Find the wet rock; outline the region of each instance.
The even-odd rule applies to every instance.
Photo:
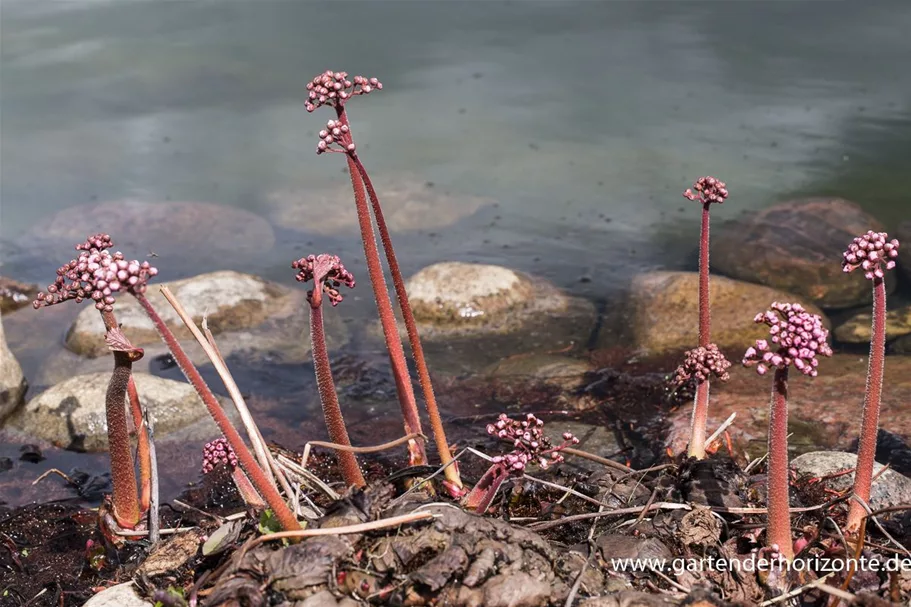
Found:
[[[889,344],[889,352],[899,355],[911,355],[911,335],[906,335],[896,339]]]
[[[589,361],[553,354],[545,354],[532,353],[514,355],[499,362],[488,368],[488,375],[493,378],[500,379],[521,379],[555,386],[565,390],[572,390],[581,386],[584,380],[585,374],[593,370],[593,366]]]
[[[391,232],[436,229],[452,225],[494,201],[489,199],[454,193],[407,175],[401,175],[391,178],[381,178],[374,183],[383,211],[384,218]],[[270,218],[275,224],[289,229],[326,234],[357,232],[359,228],[351,184],[347,180],[336,187],[322,190],[303,189],[278,191],[267,196],[272,209],[269,213]],[[301,217],[318,217],[319,221],[302,221]]]
[[[275,241],[273,230],[267,221],[249,212],[226,205],[198,202],[144,202],[133,200],[123,200],[86,205],[79,205],[65,209],[37,223],[26,234],[27,240],[53,254],[65,254],[68,261],[72,255],[72,247],[93,233],[104,232],[111,234],[115,245],[114,249],[123,251],[128,259],[141,257],[153,252],[160,256],[162,266],[171,271],[187,271],[186,265],[196,268],[216,264],[223,267],[226,256],[241,258],[271,249]]]
[[[62,448],[88,452],[105,451],[108,445],[105,410],[105,396],[111,373],[107,371],[73,377],[42,392],[16,411],[7,421],[6,428],[31,437],[42,439]],[[189,384],[138,373],[133,373],[141,402],[149,411],[154,421],[156,441],[176,441],[190,438],[201,441],[219,435],[218,430],[195,391]],[[220,399],[229,415],[236,418],[233,405],[226,399]]]
[[[560,435],[564,432],[570,432],[581,441],[574,448],[605,458],[612,458],[623,451],[614,431],[604,425],[592,425],[581,422],[557,419],[549,423],[550,428],[548,434],[556,445],[560,443]],[[600,472],[604,470],[603,464],[572,455],[566,455],[563,466],[570,470],[585,470],[591,472]]]
[[[854,354],[837,354],[820,360],[818,377],[812,379],[792,373],[789,388],[789,446],[792,455],[823,449],[847,449],[860,432],[860,419],[868,365],[867,357]],[[753,370],[735,364],[730,369],[731,379],[728,383],[712,382],[708,427],[710,434],[732,413],[738,414],[728,431],[733,441],[735,452],[747,451],[751,457],[762,456],[766,450],[769,411],[767,406],[772,385],[770,376],[761,377]],[[890,356],[886,357],[880,426],[899,435],[911,436],[911,418],[906,411],[911,398],[911,356]],[[675,454],[685,450],[690,428],[691,407],[681,407],[668,416],[667,444]]]
[[[0,422],[14,411],[22,401],[27,388],[27,383],[20,366],[7,345],[1,317],[0,318]]]
[[[698,342],[698,272],[650,272],[633,277],[626,307],[630,336],[634,348],[649,355],[682,351],[695,347]],[[804,298],[770,288],[717,276],[711,276],[712,340],[723,350],[743,351],[758,339],[768,336],[768,327],[752,322],[755,315],[766,310],[773,301],[799,302],[811,312],[822,315],[827,327],[828,321],[819,309]],[[615,339],[612,328],[605,327],[599,336],[599,345],[608,349]]]
[[[736,279],[757,283],[806,297],[822,308],[844,308],[872,302],[872,291],[867,280],[858,271],[845,275],[841,267],[842,254],[853,238],[869,230],[882,231],[882,225],[853,202],[837,198],[811,198],[780,203],[740,220],[723,224],[712,235],[711,258],[713,269]],[[894,288],[894,282],[886,287]]]
[[[35,285],[30,285],[0,276],[0,314],[6,314],[26,306],[30,305],[37,295],[39,288]]]
[[[834,333],[837,340],[847,343],[868,343],[872,336],[872,313],[862,312],[852,317],[834,329]],[[886,328],[886,340],[892,340],[902,336],[911,334],[911,304],[903,307],[887,311]]]
[[[104,589],[86,602],[82,607],[152,607],[152,603],[141,598],[138,594],[136,588],[132,582],[128,582]]]
[[[879,475],[884,466],[875,462],[874,467],[874,481],[871,488],[870,507],[875,510],[892,506],[911,503],[911,479],[890,469]],[[790,466],[798,475],[813,478],[829,475],[856,467],[857,463],[857,455],[852,453],[825,451],[818,451],[803,454],[791,460]],[[853,486],[854,473],[824,480],[825,486],[835,491],[841,492]]]
[[[594,322],[594,311],[591,304],[567,296],[546,282],[500,266],[455,262],[443,262],[424,268],[407,281],[406,289],[421,335],[429,340],[464,335],[477,336],[521,330],[526,331],[537,324],[543,324],[539,329],[557,332],[554,325],[578,335],[581,328],[585,336]]]
[[[911,220],[899,224],[892,235],[900,241],[901,245],[899,248],[899,261],[898,266],[901,272],[911,281],[911,245]]]
[[[287,316],[300,307],[293,290],[251,275],[230,271],[219,271],[150,287],[145,295],[167,325],[179,340],[193,340],[192,335],[159,290],[160,286],[168,286],[197,325],[208,315],[208,326],[214,335],[227,331],[234,331],[251,328],[274,316]],[[85,305],[66,335],[66,346],[77,354],[94,357],[108,353],[109,349],[104,340],[105,330],[100,314],[93,306]],[[123,331],[136,347],[160,343],[160,337],[143,309],[135,299],[128,295],[120,297],[115,305],[115,313]]]

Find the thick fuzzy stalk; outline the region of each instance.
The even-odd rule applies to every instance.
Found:
[[[701,230],[699,262],[699,310],[699,346],[707,348],[711,340],[710,335],[711,322],[710,303],[709,246],[710,227],[709,214],[710,202],[703,203]],[[705,444],[709,399],[709,380],[707,379],[698,383],[694,403],[691,427],[691,434],[688,450],[688,456],[703,460],[706,455]]]
[[[284,529],[289,530],[300,530],[300,524],[275,487],[267,478],[217,400],[173,334],[144,295],[140,293],[132,293],[146,312],[186,378],[195,389],[222,433],[234,450],[240,464],[257,490],[263,497]]]
[[[319,394],[326,423],[331,441],[340,445],[350,446],[350,441],[342,415],[331,371],[324,330],[322,308],[320,301],[320,284],[315,287],[310,313],[312,352]],[[355,456],[351,451],[336,450],[343,478],[348,486],[364,487],[366,483]]]
[[[853,493],[869,505],[880,413],[885,351],[886,295],[884,279],[876,277],[873,283],[873,319],[871,345],[869,357],[867,381],[863,407],[863,413]],[[863,506],[853,499],[848,510],[847,529],[852,532],[856,532],[867,513]]]
[[[132,372],[132,359],[128,352],[113,351],[115,365],[106,394],[105,406],[113,491],[113,515],[118,525],[125,529],[134,529],[141,517],[137,489],[136,479],[126,416],[126,395]],[[118,328],[118,324],[112,312],[101,312],[106,329],[110,331]]]
[[[386,344],[389,354],[398,396],[403,415],[406,434],[423,434],[415,398],[395,318],[382,269],[367,201],[364,184],[356,162],[350,155],[346,155],[353,188],[359,223],[369,275],[372,284]],[[415,465],[425,465],[427,461],[424,445],[420,438],[409,442],[410,464]],[[345,117],[340,112],[340,118]]]
[[[768,446],[768,472],[767,477],[768,511],[767,545],[777,544],[781,555],[788,560],[792,560],[794,555],[790,524],[789,501],[788,444],[788,367],[775,369],[773,390],[771,396],[771,407]]]
[[[453,458],[449,447],[424,354],[414,315],[409,303],[404,281],[395,253],[390,236],[375,189],[361,161],[355,154],[354,159],[369,196],[397,297],[403,317],[426,405],[436,446],[442,463],[445,467],[444,474],[446,479],[458,490],[462,489],[462,483],[456,463],[449,465]]]
[[[137,437],[137,458],[139,463],[140,483],[140,508],[143,512],[149,510],[151,497],[151,487],[152,465],[150,451],[150,443],[148,431],[144,422],[143,413],[132,373],[127,388],[132,418]]]

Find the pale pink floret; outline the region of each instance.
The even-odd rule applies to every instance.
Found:
[[[347,72],[335,72],[328,70],[314,78],[307,84],[308,94],[308,100],[305,106],[308,112],[312,112],[324,105],[335,107],[341,106],[353,96],[368,94],[375,90],[382,90],[383,84],[375,78],[368,78],[361,76],[355,76],[349,81]]]
[[[205,444],[203,451],[203,456],[202,473],[206,474],[212,471],[220,464],[227,464],[232,472],[238,465],[238,459],[232,447],[225,438],[219,438]]]
[[[863,269],[865,278],[872,280],[876,278],[883,279],[884,271],[895,267],[898,254],[899,243],[897,239],[888,240],[888,233],[869,231],[862,236],[856,237],[843,254],[843,271],[847,273],[859,268]]]
[[[813,377],[817,376],[818,356],[832,356],[832,351],[827,342],[828,332],[823,325],[820,316],[808,313],[800,304],[793,304],[774,302],[768,311],[756,315],[754,322],[768,324],[772,345],[762,339],[756,341],[754,345],[746,350],[743,360],[745,366],[756,366],[757,373],[764,375],[770,367],[785,368],[792,365],[803,374]]]
[[[714,203],[722,204],[728,196],[728,191],[725,183],[711,176],[706,176],[698,179],[694,184],[693,189],[687,189],[683,194],[688,200],[697,201],[704,205]]]
[[[328,297],[332,306],[336,306],[344,299],[338,288],[343,285],[353,289],[356,285],[354,277],[345,267],[338,256],[326,254],[318,255],[310,255],[292,262],[292,268],[297,269],[298,273],[295,277],[298,282],[306,282],[313,280],[319,284]],[[313,289],[307,292],[308,301],[313,305]]]
[[[698,347],[686,352],[684,362],[676,370],[672,383],[678,387],[691,379],[695,379],[697,383],[705,382],[714,376],[721,381],[727,381],[730,377],[728,370],[731,364],[724,356],[715,343],[711,343],[706,347]]]
[[[514,449],[510,453],[492,458],[493,463],[502,465],[511,473],[515,475],[521,475],[529,463],[536,463],[543,469],[547,469],[551,464],[563,462],[563,456],[558,452],[569,446],[579,443],[579,439],[568,432],[561,434],[565,442],[554,447],[549,439],[544,435],[543,430],[544,421],[531,414],[527,414],[525,420],[512,420],[505,414],[501,414],[496,422],[488,425],[486,429],[489,434],[513,443]]]

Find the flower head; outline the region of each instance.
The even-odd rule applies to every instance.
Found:
[[[682,195],[690,200],[699,202],[703,205],[713,203],[722,204],[728,196],[728,191],[725,183],[711,176],[706,176],[698,179],[694,184],[692,189],[687,189]]]
[[[488,425],[486,429],[489,434],[513,443],[514,449],[505,455],[493,458],[494,464],[503,464],[511,474],[521,475],[529,463],[537,463],[541,468],[546,469],[552,464],[563,462],[563,457],[559,452],[570,445],[579,443],[579,439],[567,432],[562,435],[564,442],[554,447],[550,440],[543,433],[543,421],[532,414],[527,414],[526,418],[522,421],[510,419],[506,414],[501,414],[496,422]]]
[[[319,131],[320,140],[317,146],[317,154],[321,154],[327,152],[333,152],[352,153],[356,150],[356,146],[352,138],[349,126],[337,120],[328,120],[326,129]]]
[[[56,281],[47,287],[47,292],[40,292],[33,304],[36,309],[74,299],[78,303],[87,298],[94,300],[97,310],[111,312],[114,301],[113,293],[124,290],[140,293],[145,291],[148,280],[157,274],[158,270],[147,262],[127,261],[121,251],[111,254],[107,249],[114,245],[108,234],[96,234],[74,248],[80,252],[79,257],[58,268]]]
[[[309,92],[306,108],[309,113],[324,105],[335,107],[340,107],[352,97],[357,95],[368,94],[374,90],[382,90],[383,86],[376,78],[368,78],[361,76],[354,76],[352,80],[348,80],[348,72],[335,72],[328,70],[314,78],[306,85]]]
[[[896,239],[888,240],[888,234],[884,232],[877,232],[869,231],[865,234],[855,238],[843,254],[843,271],[847,273],[859,268],[863,269],[865,277],[870,280],[884,277],[884,270],[893,269],[896,264],[895,260],[898,256],[899,241]]]
[[[832,350],[827,343],[828,333],[818,315],[807,313],[800,304],[794,304],[773,302],[770,310],[756,315],[754,323],[763,323],[769,326],[771,346],[765,339],[756,340],[755,345],[746,350],[743,360],[745,366],[756,365],[758,374],[764,375],[769,367],[786,368],[791,364],[803,374],[813,377],[817,376],[818,356],[832,356]]]
[[[222,437],[214,440],[205,444],[203,451],[203,456],[202,473],[206,474],[212,471],[220,464],[226,464],[233,470],[238,464],[238,459],[233,449],[226,439]]]
[[[690,379],[694,379],[699,383],[706,381],[713,375],[721,381],[727,381],[730,377],[727,371],[731,364],[713,342],[706,347],[698,347],[686,352],[684,363],[677,368],[672,383],[677,387],[681,386]]]
[[[291,267],[298,270],[295,279],[300,282],[306,282],[313,280],[315,284],[320,285],[323,292],[327,294],[332,305],[335,306],[343,300],[343,296],[338,290],[341,285],[351,288],[355,288],[355,280],[352,274],[344,267],[338,256],[325,254],[311,255],[292,262]],[[319,296],[314,301],[314,289],[306,293],[311,306],[320,304]]]

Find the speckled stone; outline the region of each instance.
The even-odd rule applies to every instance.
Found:
[[[834,329],[835,336],[838,341],[849,343],[866,343],[870,341],[872,336],[872,312],[863,312],[852,317]],[[887,311],[886,328],[886,336],[887,342],[911,333],[911,305]]]
[[[875,510],[892,506],[911,503],[911,479],[890,469],[880,474],[884,466],[874,462],[874,481],[871,488],[870,507]],[[790,466],[800,476],[821,477],[857,467],[857,455],[852,453],[825,451],[804,453],[791,461]],[[838,492],[846,491],[854,484],[854,473],[824,480],[826,487]]]
[[[141,598],[138,594],[135,586],[132,582],[128,582],[107,588],[103,590],[84,603],[83,607],[152,607],[152,603]]]

